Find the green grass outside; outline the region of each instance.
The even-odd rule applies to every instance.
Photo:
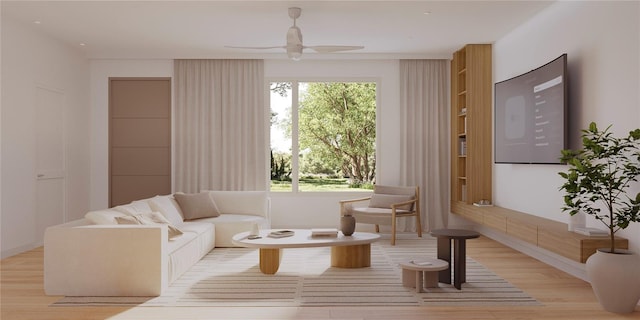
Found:
[[[299,188],[301,192],[347,192],[368,191],[372,191],[372,186],[364,186],[357,188],[351,188],[347,179],[341,178],[330,178],[308,177],[304,177],[299,180]],[[292,192],[291,181],[281,181],[271,180],[271,191],[276,192]]]

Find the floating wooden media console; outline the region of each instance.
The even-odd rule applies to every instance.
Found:
[[[609,248],[610,241],[608,237],[591,237],[568,231],[568,226],[564,223],[504,208],[492,206],[479,207],[456,201],[451,201],[451,211],[477,223],[494,229],[570,259],[583,263],[599,248]],[[629,244],[627,239],[616,237],[616,247],[627,249]]]

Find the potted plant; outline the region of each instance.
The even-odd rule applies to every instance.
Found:
[[[597,250],[586,262],[587,275],[597,297],[604,309],[611,312],[624,313],[632,312],[640,298],[640,255],[616,247],[615,232],[628,227],[631,222],[640,222],[640,192],[634,196],[630,192],[636,185],[640,171],[640,129],[633,130],[624,138],[615,137],[610,131],[611,125],[601,132],[593,121],[587,130],[582,130],[582,141],[583,149],[578,151],[562,150],[561,162],[569,165],[568,171],[559,173],[565,181],[561,188],[565,193],[563,211],[573,215],[583,212],[601,222],[608,228],[610,240],[610,247]],[[623,293],[626,288],[629,292]]]

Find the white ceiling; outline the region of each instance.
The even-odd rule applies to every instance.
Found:
[[[27,1],[1,1],[2,19],[10,17],[83,50],[88,58],[287,58],[282,49],[258,50],[229,49],[223,46],[279,46],[285,44],[287,29],[293,24],[287,13],[287,7],[297,6],[303,9],[297,24],[302,31],[305,45],[363,45],[365,49],[334,54],[319,54],[305,51],[302,59],[327,58],[450,58],[451,53],[467,43],[492,43],[551,4],[552,1],[289,1]]]

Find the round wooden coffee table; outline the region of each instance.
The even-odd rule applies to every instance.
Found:
[[[356,232],[349,236],[345,236],[339,231],[337,237],[318,236],[312,238],[310,229],[286,229],[294,231],[294,235],[289,237],[277,238],[271,238],[267,236],[271,231],[283,230],[281,229],[268,229],[259,231],[260,239],[249,239],[250,232],[245,232],[237,234],[232,237],[232,243],[241,247],[256,248],[260,249],[260,269],[263,274],[275,274],[279,268],[282,254],[280,249],[289,248],[322,247],[331,246],[331,266],[343,268],[361,268],[370,266],[370,251],[371,243],[376,241],[381,237],[377,234],[361,232]]]

